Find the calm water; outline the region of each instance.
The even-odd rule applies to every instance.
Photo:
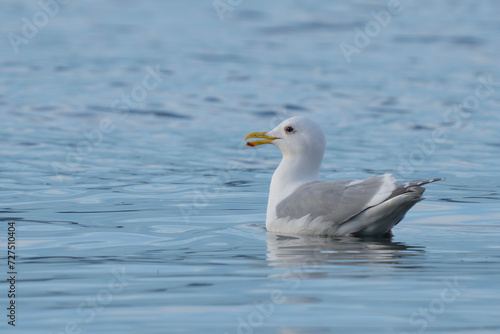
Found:
[[[319,1],[231,1],[215,10],[212,1],[105,1],[73,1],[47,9],[54,15],[49,18],[36,1],[5,1],[0,12],[2,38],[0,44],[0,202],[2,274],[6,279],[7,221],[17,223],[17,327],[7,326],[8,284],[1,283],[2,333],[424,333],[496,333],[500,331],[500,211],[499,207],[500,147],[500,73],[497,62],[500,49],[500,5],[494,1],[402,1],[402,8],[387,8],[388,1],[323,2]],[[379,239],[286,237],[266,233],[264,225],[268,184],[281,155],[275,147],[245,148],[241,139],[249,132],[270,129],[292,115],[306,115],[322,123],[328,142],[322,173],[323,179],[360,178],[391,171],[400,181],[443,176],[448,180],[427,186],[427,200],[417,205],[394,231],[393,239]]]

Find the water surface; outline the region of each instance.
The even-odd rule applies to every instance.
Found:
[[[19,333],[372,333],[495,333],[499,331],[499,163],[500,92],[498,4],[492,1],[403,2],[399,13],[348,60],[338,46],[342,43],[354,44],[356,27],[362,30],[374,19],[372,11],[388,10],[386,1],[332,3],[297,1],[289,2],[241,1],[220,18],[211,2],[173,2],[88,1],[67,3],[15,52],[7,37],[2,39],[0,62],[0,212],[5,236],[9,220],[16,222],[18,246],[17,327],[1,322],[2,331]],[[446,181],[428,185],[425,201],[418,204],[395,229],[393,239],[319,238],[267,234],[264,225],[269,181],[281,155],[275,147],[246,148],[241,140],[248,132],[268,130],[292,115],[305,115],[321,123],[328,141],[321,177],[355,179],[388,172],[403,180],[446,176]],[[3,35],[22,32],[23,16],[31,20],[42,8],[35,2],[5,1],[1,14]],[[8,304],[6,283],[1,285],[3,310]]]

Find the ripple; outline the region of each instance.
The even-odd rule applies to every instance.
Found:
[[[85,191],[69,188],[51,188],[53,189],[48,189],[31,192],[30,195],[38,197],[49,197],[54,198],[63,197],[65,198],[69,196],[76,196],[87,193]]]
[[[135,193],[152,193],[167,192],[171,192],[172,190],[177,188],[177,186],[169,184],[170,185],[149,184],[145,184],[143,185],[136,185],[124,187],[124,190],[127,191]]]
[[[280,113],[276,111],[273,111],[270,110],[266,111],[256,111],[251,113],[254,115],[260,117],[276,117],[280,115]]]
[[[187,115],[180,114],[172,111],[154,110],[153,110],[132,109],[128,112],[131,114],[142,115],[153,115],[159,117],[171,118],[180,119],[186,119],[184,120],[192,119],[192,117]]]
[[[340,31],[351,30],[353,27],[366,24],[363,22],[334,23],[325,22],[305,22],[301,23],[297,22],[289,25],[273,26],[263,28],[259,29],[262,34],[281,35],[285,35],[301,33],[312,33],[324,31]]]

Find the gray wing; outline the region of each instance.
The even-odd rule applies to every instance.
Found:
[[[396,190],[395,180],[391,176],[387,175],[374,176],[364,180],[359,181],[345,180],[339,180],[323,182],[313,182],[303,185],[277,205],[276,210],[278,218],[289,217],[293,219],[298,219],[310,213],[312,219],[322,216],[326,219],[334,224],[339,224],[348,220],[363,211],[369,207],[379,204],[391,196],[392,192]]]

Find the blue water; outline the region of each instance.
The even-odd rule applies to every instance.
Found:
[[[8,283],[0,283],[1,333],[496,333],[500,331],[500,243],[500,139],[499,2],[490,1],[404,1],[395,9],[386,1],[219,1],[218,12],[211,1],[70,1],[44,9],[36,1],[2,1],[0,53],[0,201],[2,276],[7,279],[7,221],[16,223],[17,250],[16,327],[7,324]],[[269,181],[281,155],[275,147],[246,148],[242,140],[248,132],[270,130],[282,120],[295,115],[305,115],[322,124],[328,143],[321,175],[325,179],[355,179],[388,172],[403,181],[442,176],[447,180],[427,186],[426,201],[419,203],[395,229],[393,239],[283,237],[266,233],[264,224]]]

